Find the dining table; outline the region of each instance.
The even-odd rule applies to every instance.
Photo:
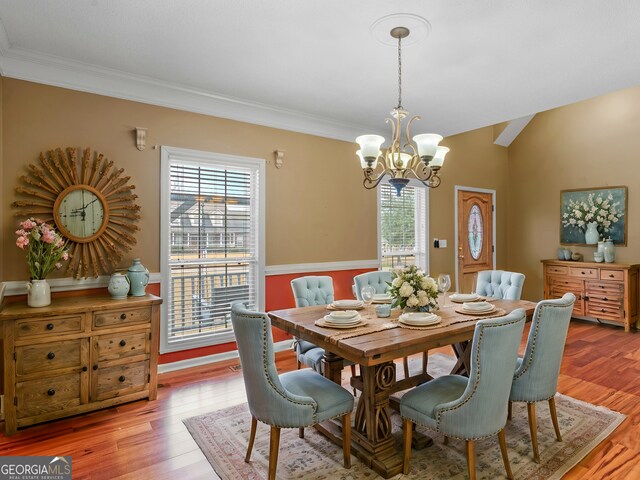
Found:
[[[519,308],[525,309],[528,319],[532,316],[536,303],[524,300],[486,299],[496,306],[492,312],[481,315],[471,315],[463,312],[461,304],[445,299],[442,306],[435,312],[442,320],[437,324],[424,327],[403,324],[399,318],[402,312],[394,308],[388,318],[378,318],[373,305],[366,306],[359,311],[364,324],[348,329],[340,329],[317,325],[329,313],[332,306],[325,305],[277,310],[268,312],[272,325],[297,338],[311,342],[325,350],[323,361],[323,375],[341,385],[341,374],[345,360],[359,364],[359,374],[351,379],[351,386],[359,391],[352,433],[352,452],[363,462],[384,478],[389,478],[402,472],[402,457],[393,435],[393,425],[391,417],[392,396],[433,379],[426,369],[427,351],[440,347],[451,346],[458,360],[450,373],[464,375],[470,373],[471,345],[476,322],[482,319],[499,317]],[[416,354],[423,354],[425,361],[422,368],[412,372],[406,367],[403,375],[397,375],[396,359],[405,358]],[[326,422],[316,427],[335,443],[341,445],[342,439],[338,423]]]

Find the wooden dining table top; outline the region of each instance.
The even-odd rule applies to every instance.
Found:
[[[472,339],[476,322],[492,315],[472,317],[455,312],[462,306],[448,301],[446,306],[435,312],[443,318],[461,322],[435,328],[421,329],[404,328],[397,323],[401,313],[400,309],[393,309],[390,318],[377,318],[373,304],[359,312],[365,321],[382,323],[389,322],[397,324],[397,326],[374,332],[348,338],[332,339],[335,334],[339,336],[345,331],[315,325],[316,320],[321,319],[330,312],[325,305],[276,310],[268,312],[272,325],[294,336],[312,343],[347,360],[363,365],[372,366],[434,348]],[[496,307],[508,313],[518,308],[524,308],[528,318],[533,314],[536,303],[524,300],[497,300],[490,300]]]

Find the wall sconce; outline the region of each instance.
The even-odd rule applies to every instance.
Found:
[[[278,169],[282,167],[283,166],[284,154],[285,152],[281,150],[276,150],[275,152],[274,150],[275,160],[275,167]]]
[[[135,128],[136,136],[136,146],[139,151],[143,151],[146,147],[146,140],[147,128],[137,127]]]

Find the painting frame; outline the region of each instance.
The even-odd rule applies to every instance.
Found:
[[[581,242],[576,229],[567,228],[562,224],[563,218],[563,213],[567,207],[569,200],[585,200],[590,194],[599,193],[607,197],[610,193],[614,199],[622,203],[622,215],[615,228],[610,233],[615,245],[623,246],[627,246],[628,230],[628,186],[606,186],[602,187],[596,187],[560,190],[560,202],[559,221],[560,231],[559,236],[561,245],[588,246],[592,247],[595,245],[585,243],[583,234]]]

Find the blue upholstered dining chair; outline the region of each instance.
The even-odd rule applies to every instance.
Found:
[[[537,438],[535,403],[539,401],[548,401],[552,421],[558,441],[562,441],[558,423],[555,402],[559,372],[565,343],[574,303],[576,299],[575,295],[567,292],[561,299],[545,300],[538,303],[535,309],[524,356],[518,359],[518,365],[515,372],[510,394],[509,413],[511,419],[511,402],[527,402],[527,407],[534,459],[538,464],[540,460]]]
[[[358,275],[354,277],[354,294],[358,300],[361,300],[361,291],[364,286],[371,285],[374,289],[376,293],[380,294],[387,293],[390,287],[387,283],[392,281],[392,273],[389,271],[371,271]]]
[[[275,480],[281,428],[300,428],[299,436],[304,437],[304,427],[311,426],[332,418],[341,417],[343,433],[343,459],[345,468],[350,468],[350,419],[355,399],[347,390],[311,370],[298,370],[278,375],[276,370],[270,319],[266,314],[247,310],[243,302],[234,302],[232,306],[231,317],[239,353],[248,403],[252,418],[250,437],[245,461],[249,462],[255,438],[258,421],[271,425],[268,480]]]
[[[525,279],[525,274],[498,270],[487,270],[478,272],[476,287],[476,293],[484,296],[508,300],[520,300]]]
[[[512,474],[508,458],[504,428],[507,418],[509,394],[525,320],[525,310],[517,309],[504,317],[482,320],[476,324],[472,346],[470,376],[444,375],[415,388],[403,396],[400,403],[400,412],[403,419],[404,437],[404,457],[403,472],[408,475],[413,422],[443,434],[446,442],[451,437],[466,440],[466,448],[469,478],[475,480],[475,440],[497,434],[507,475],[511,480]]]

